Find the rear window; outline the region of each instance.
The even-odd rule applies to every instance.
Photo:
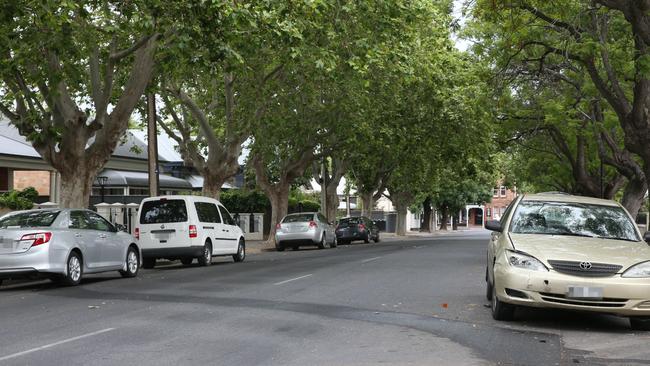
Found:
[[[38,227],[50,227],[61,211],[56,211],[34,211],[12,214],[1,219],[0,220],[0,228],[17,227],[25,228]]]
[[[296,215],[290,215],[286,216],[282,222],[284,223],[299,222],[308,222],[313,220],[315,215],[311,214],[298,214]]]
[[[355,226],[361,223],[361,219],[359,218],[343,218],[345,219],[341,219],[339,223],[339,227],[344,227]]]
[[[188,221],[187,208],[184,200],[155,200],[153,201],[147,201],[143,203],[142,210],[140,216],[140,224],[146,224],[171,223]]]

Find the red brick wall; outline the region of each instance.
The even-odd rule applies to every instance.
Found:
[[[50,192],[50,172],[46,171],[14,171],[14,188],[17,190],[21,190],[31,186],[35,188],[38,192],[40,196],[49,196]]]
[[[491,202],[485,204],[485,209],[484,221],[500,219],[502,215],[507,207],[516,197],[515,192],[508,187],[506,187],[505,195],[501,195],[500,185],[499,187],[495,187],[495,189],[499,188],[496,196],[493,196]]]

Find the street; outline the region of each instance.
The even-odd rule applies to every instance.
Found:
[[[244,263],[233,263],[231,258],[216,258],[213,266],[185,268],[177,262],[141,272],[136,279],[123,279],[116,273],[87,276],[79,287],[60,287],[48,281],[9,284],[0,288],[0,365],[113,365],[117,364],[166,365],[216,364],[221,365],[480,365],[506,364],[521,365],[563,365],[650,364],[649,334],[630,331],[627,319],[606,315],[530,309],[518,310],[515,322],[496,322],[491,317],[485,296],[485,253],[488,231],[475,230],[404,239],[387,239],[377,244],[352,244],[329,250],[305,249],[295,252],[250,254]]]

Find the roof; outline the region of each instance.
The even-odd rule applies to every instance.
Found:
[[[577,203],[590,204],[610,206],[620,206],[616,201],[591,197],[581,196],[572,195],[560,192],[544,192],[546,193],[528,194],[524,195],[523,200],[530,201],[545,201],[556,202]]]
[[[104,186],[120,186],[143,187],[147,187],[149,183],[147,172],[140,172],[105,169],[98,176],[104,176],[108,178]],[[185,189],[190,190],[194,187],[186,180],[163,174],[159,174],[159,183],[161,188]]]
[[[20,156],[36,158],[41,158],[40,154],[34,149],[30,142],[27,141],[25,137],[21,136],[16,127],[8,123],[10,122],[0,120],[0,154]]]

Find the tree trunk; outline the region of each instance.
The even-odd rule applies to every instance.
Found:
[[[279,184],[269,189],[263,189],[268,196],[271,204],[271,214],[270,229],[267,244],[274,244],[276,228],[276,225],[288,214],[288,199],[290,188],[290,184],[285,184],[281,185]]]
[[[456,211],[456,213],[452,215],[452,230],[458,230],[458,223],[459,225],[458,218],[458,214]]]
[[[336,220],[337,213],[339,204],[339,200],[337,192],[338,183],[335,185],[331,185],[326,188],[326,195],[327,209],[326,216],[328,221],[332,222]]]
[[[441,213],[441,220],[439,230],[447,230],[447,224],[449,217],[448,207],[444,206],[440,209]]]
[[[213,198],[218,200],[220,198],[221,188],[228,177],[220,174],[213,174],[207,170],[203,175],[204,181],[203,180],[202,195],[204,196]]]
[[[428,197],[424,200],[423,205],[423,221],[422,226],[419,231],[426,232],[431,232],[431,222],[432,214],[431,201],[432,201],[430,197]]]
[[[641,179],[636,177],[629,181],[625,189],[622,201],[622,204],[628,211],[635,220],[639,211],[644,202],[646,193],[648,189],[645,179]]]
[[[359,192],[359,195],[361,199],[362,203],[361,215],[363,216],[370,217],[372,212],[373,206],[373,193],[371,192]]]
[[[406,234],[406,221],[408,208],[405,204],[398,202],[397,201],[396,206],[397,212],[396,235],[401,236],[405,236]]]
[[[59,203],[59,207],[64,208],[89,208],[89,203],[93,182],[97,173],[91,172],[82,165],[76,167],[73,169],[67,169],[63,171],[59,170],[61,179],[61,199]]]

